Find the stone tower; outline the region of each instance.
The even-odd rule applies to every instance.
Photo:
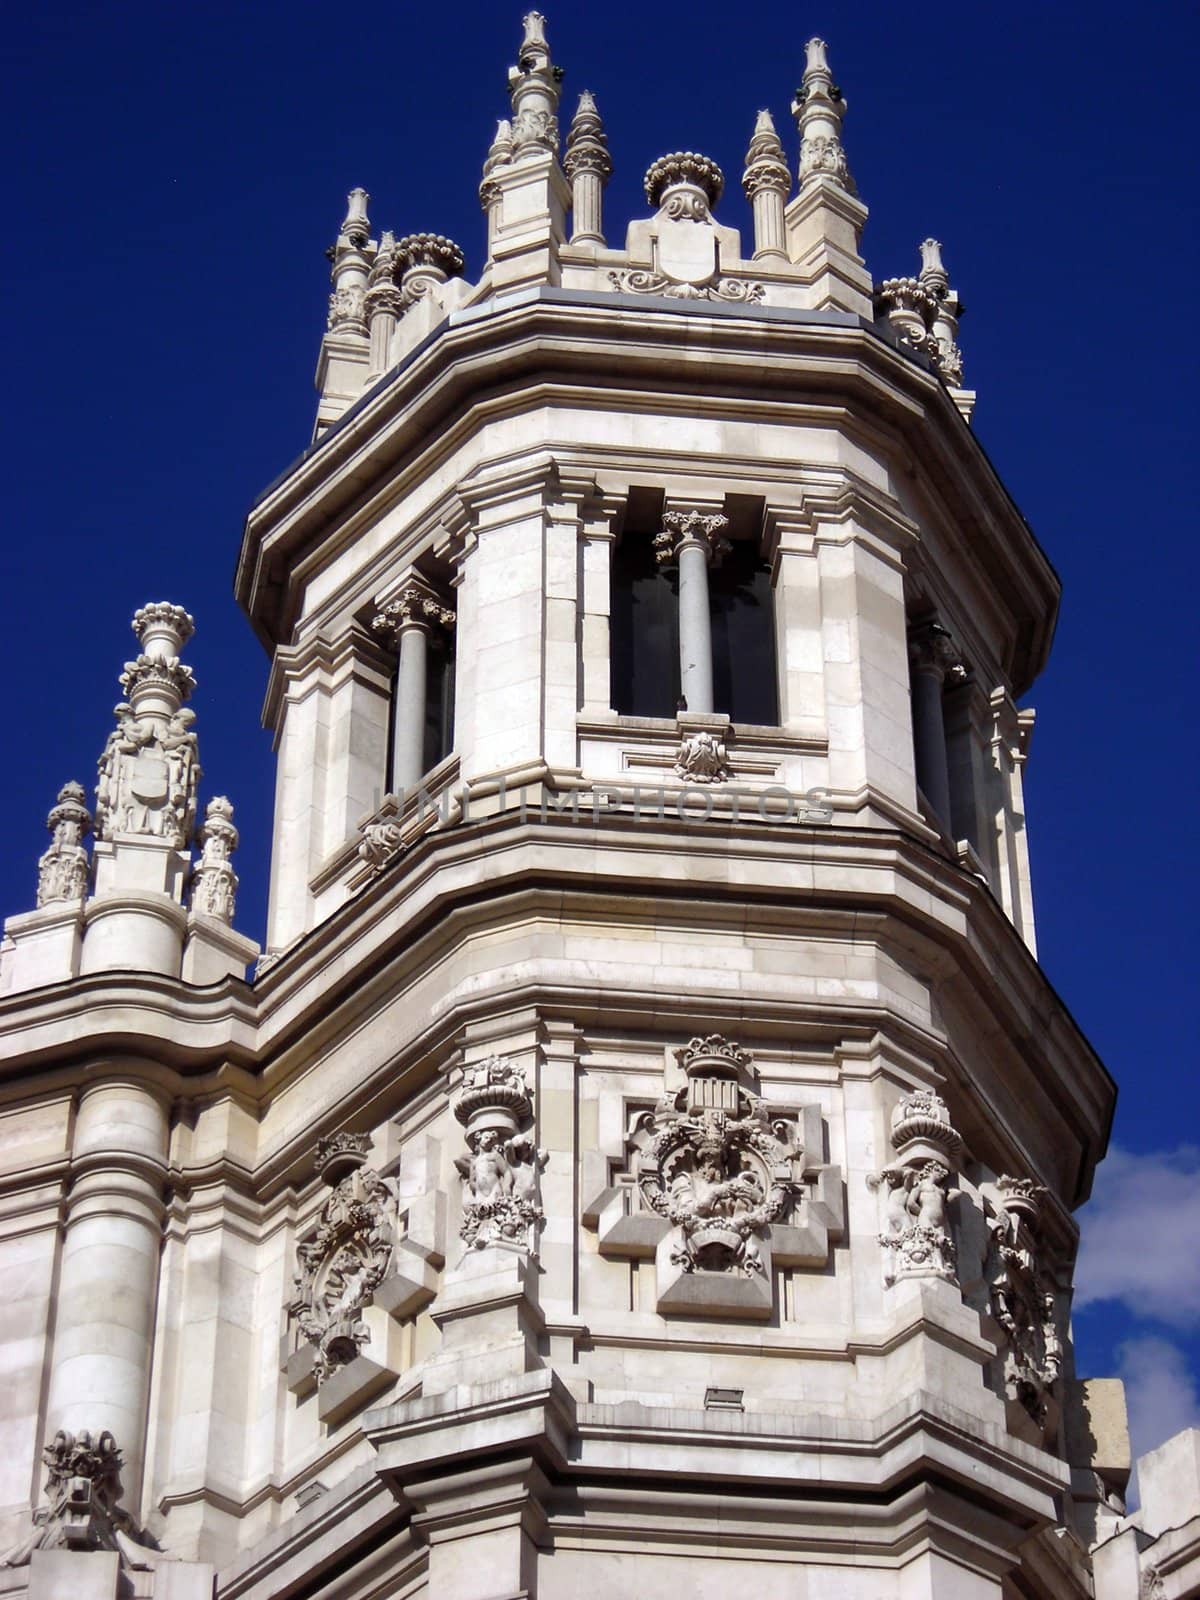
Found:
[[[7,922],[1,1004],[6,1408],[0,1476],[9,1544],[0,1595],[250,1600],[381,1595],[463,1600],[752,1592],[816,1600],[1130,1600],[1153,1567],[1153,1511],[1123,1519],[1127,1457],[1119,1386],[1075,1374],[1069,1317],[1076,1223],[1110,1127],[1114,1087],[1037,965],[1021,791],[1033,715],[1017,706],[1045,663],[1059,598],[1056,575],[974,438],[957,339],[959,303],[933,239],[914,250],[913,275],[874,281],[859,248],[866,215],[842,143],[846,106],[820,40],[810,41],[787,146],[766,111],[747,119],[744,240],[716,163],[695,151],[664,154],[648,166],[645,211],[610,245],[602,202],[612,163],[597,100],[585,92],[560,136],[561,71],[532,12],[479,190],[487,237],[475,260],[442,235],[376,233],[355,189],[335,244],[314,443],[249,513],[236,592],[272,661],[265,711],[278,759],[266,954],[234,931],[233,808],[213,798],[200,825],[184,610],[143,607],[92,814],[78,783],[58,795],[35,910]]]

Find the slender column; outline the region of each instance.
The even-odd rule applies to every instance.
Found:
[[[602,226],[602,191],[612,171],[612,163],[602,125],[593,96],[584,90],[569,131],[564,166],[565,173],[572,186],[572,224],[571,243],[594,243],[602,246],[605,242]]]
[[[382,608],[372,623],[376,632],[391,640],[399,655],[393,714],[393,754],[389,788],[398,795],[417,786],[425,771],[424,742],[429,639],[435,627],[450,629],[454,623],[454,614],[424,582],[412,580]]]
[[[677,563],[679,576],[679,634],[681,694],[689,712],[710,714],[714,709],[711,625],[708,585],[708,567],[728,546],[722,535],[729,521],[721,514],[705,514],[697,510],[665,511],[662,530],[655,539],[658,564]]]
[[[78,1110],[56,1312],[46,1434],[111,1431],[125,1456],[124,1485],[135,1516],[140,1498],[146,1414],[158,1278],[168,1133],[167,1111],[162,1099],[142,1082],[130,1078],[99,1083],[84,1091]]]
[[[754,259],[776,257],[787,261],[785,204],[790,185],[790,176],[782,146],[769,111],[759,111],[754,133],[747,153],[747,163],[743,178],[743,188],[753,208],[755,246]]]
[[[909,647],[913,710],[914,742],[918,784],[945,829],[949,831],[951,824],[949,772],[942,698],[947,672],[962,672],[958,654],[949,632],[936,622],[928,622],[910,634]]]
[[[374,380],[388,369],[391,340],[398,320],[404,309],[404,298],[395,282],[398,263],[395,239],[391,232],[385,232],[370,272],[365,300],[369,337],[368,381]]]

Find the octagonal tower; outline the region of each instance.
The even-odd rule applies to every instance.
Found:
[[[1112,1392],[1076,1380],[1068,1328],[1076,1223],[1108,1134],[1114,1088],[1037,964],[1021,785],[1033,716],[1017,706],[1045,663],[1060,593],[1055,573],[973,435],[957,335],[959,303],[933,239],[914,249],[913,275],[874,281],[859,250],[865,215],[842,144],[846,106],[819,39],[809,42],[791,152],[760,112],[741,175],[753,226],[731,227],[725,175],[699,152],[665,153],[645,173],[646,210],[610,245],[602,203],[612,163],[597,102],[586,92],[560,138],[561,72],[533,12],[482,176],[487,255],[471,279],[459,246],[435,233],[374,235],[365,192],[354,190],[335,246],[314,442],[249,513],[236,592],[273,661],[265,711],[278,758],[267,950],[254,980],[161,968],[134,1055],[150,1060],[166,1206],[153,1335],[139,1355],[146,1452],[124,1494],[135,1524],[231,1598],[401,1593],[457,1600],[615,1596],[662,1586],[705,1597],[735,1585],[811,1600],[1007,1599],[1091,1594],[1089,1548],[1115,1528],[1126,1474]],[[103,1082],[116,1023],[97,1011],[71,1057]],[[19,1446],[41,1443],[37,1404]]]

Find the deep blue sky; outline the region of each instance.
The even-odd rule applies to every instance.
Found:
[[[914,270],[917,240],[936,234],[967,310],[961,335],[980,436],[1064,580],[1065,596],[1052,664],[1030,699],[1040,712],[1026,786],[1042,961],[1123,1088],[1116,1137],[1143,1155],[1195,1142],[1194,979],[1196,589],[1191,472],[1196,420],[1194,78],[1200,35],[1192,5],[1026,4],[919,11],[873,0],[851,6],[699,2],[670,12],[561,4],[549,10],[550,43],[566,70],[565,111],[590,87],[604,113],[617,170],[605,199],[609,237],[620,240],[649,161],[672,148],[697,148],[719,160],[729,181],[719,218],[749,228],[738,179],[757,108],[769,104],[794,158],[788,107],[810,33],[823,33],[851,111],[844,131],[852,169],[871,212],[864,250],[876,278]],[[308,442],[330,243],[351,185],[368,187],[374,226],[449,233],[478,273],[484,231],[475,189],[519,36],[519,3],[344,9],[310,2],[14,6],[6,18],[7,426],[4,436],[3,646],[10,696],[8,780],[0,786],[0,911],[30,907],[45,812],[67,776],[92,783],[138,603],[164,597],[187,604],[199,623],[191,650],[206,793],[229,792],[239,810],[242,926],[262,931],[273,760],[258,721],[268,663],[230,597],[242,517],[252,499]],[[1117,1340],[1139,1331],[1134,1295],[1079,1318],[1084,1365],[1111,1367]],[[1169,1330],[1197,1364],[1196,1318]]]

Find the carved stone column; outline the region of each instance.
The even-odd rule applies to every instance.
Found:
[[[82,1095],[77,1114],[55,1321],[47,1416],[48,1433],[111,1432],[125,1454],[124,1482],[134,1514],[138,1511],[164,1205],[168,1127],[167,1107],[162,1096],[137,1077],[124,1075],[91,1085]]]
[[[691,509],[664,512],[662,530],[654,539],[658,564],[677,563],[679,578],[679,634],[681,695],[690,713],[710,713],[714,710],[711,624],[708,584],[708,568],[728,547],[723,535],[729,520],[724,516]]]
[[[450,630],[454,625],[454,614],[427,584],[413,577],[373,618],[373,629],[396,648],[398,659],[393,718],[393,749],[390,788],[396,795],[416,786],[425,772],[424,743],[429,641],[435,629]]]
[[[945,830],[951,827],[951,808],[948,761],[942,699],[947,675],[962,671],[959,655],[949,631],[932,620],[916,628],[909,634],[909,654],[912,697],[914,741],[918,784]]]
[[[404,298],[395,281],[397,254],[395,239],[391,232],[384,232],[368,280],[365,302],[370,344],[368,367],[368,382],[372,381],[386,371],[390,364],[390,345],[397,322],[404,309]]]
[[[612,172],[612,163],[603,129],[593,96],[585,91],[581,96],[568,136],[564,167],[566,175],[572,186],[572,244],[591,243],[603,246],[605,242],[602,227],[602,192]]]
[[[790,185],[790,176],[782,146],[769,111],[759,111],[755,129],[747,154],[747,163],[742,182],[745,193],[753,208],[755,245],[754,260],[774,257],[787,262],[785,204]]]

